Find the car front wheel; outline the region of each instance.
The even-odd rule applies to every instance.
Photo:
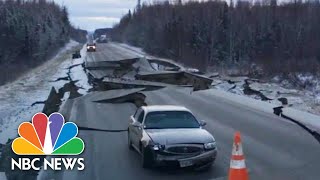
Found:
[[[145,148],[142,148],[141,152],[141,156],[142,166],[144,168],[151,168],[153,164],[153,159],[151,151]]]

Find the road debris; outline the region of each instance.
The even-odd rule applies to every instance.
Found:
[[[130,88],[145,87],[151,89],[156,89],[172,85],[185,85],[193,86],[195,91],[200,90],[208,89],[212,83],[212,79],[203,76],[188,72],[184,71],[178,71],[182,68],[170,62],[156,59],[149,59],[145,58],[139,58],[125,59],[110,61],[86,61],[85,65],[88,72],[88,77],[90,81],[94,86],[93,90],[100,90],[104,91],[113,89],[126,88]],[[130,81],[126,81],[123,79],[130,79]]]
[[[256,95],[260,97],[262,101],[267,101],[274,100],[267,97],[260,91],[255,90],[250,87],[250,84],[248,80],[245,80],[245,84],[243,84],[244,91],[243,89],[243,91],[245,95]]]
[[[194,87],[194,91],[208,89],[212,83],[213,80],[204,76],[198,75],[191,73],[185,72],[163,71],[165,72],[146,73],[142,74],[138,74],[134,77],[139,80],[149,81],[154,82],[158,82],[176,85],[190,85]]]
[[[64,77],[62,77],[55,79],[57,80],[51,81],[50,82],[66,81],[69,81],[70,80],[68,76]]]
[[[139,107],[143,105],[146,105],[145,100],[146,96],[140,92],[144,90],[144,88],[139,88],[135,89],[131,89],[125,90],[126,89],[120,90],[114,90],[99,92],[93,92],[87,95],[87,97],[88,99],[89,97],[90,101],[98,103],[125,103],[127,102],[135,104],[138,108]]]

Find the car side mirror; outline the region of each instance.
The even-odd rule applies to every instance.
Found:
[[[137,127],[141,128],[141,124],[139,122],[135,121],[135,123],[134,121],[132,125],[133,127]]]
[[[130,117],[130,122],[133,123],[137,122],[132,114]]]
[[[203,120],[201,121],[200,122],[200,126],[203,127],[207,125],[207,122]]]

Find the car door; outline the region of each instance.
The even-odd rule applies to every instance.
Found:
[[[132,123],[130,131],[132,132],[132,142],[138,149],[142,133],[142,124],[144,117],[144,110],[140,108],[141,109],[138,109],[133,118],[134,119]]]

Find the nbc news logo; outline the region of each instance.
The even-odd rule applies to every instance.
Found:
[[[12,149],[15,154],[20,155],[43,156],[47,155],[52,156],[61,155],[59,156],[80,155],[84,150],[84,143],[81,138],[76,137],[78,133],[78,128],[76,124],[72,122],[65,123],[64,117],[59,113],[54,113],[49,116],[49,119],[44,113],[36,113],[32,119],[32,123],[24,122],[19,126],[18,131],[19,137],[14,140],[12,144]],[[63,165],[66,170],[72,170],[77,166],[78,171],[84,170],[85,167],[83,158],[52,158],[49,160],[43,158],[43,169],[62,170]],[[28,158],[20,158],[16,161],[15,159],[11,159],[11,169],[15,171],[15,168],[22,170],[41,170],[37,165],[41,161],[40,158],[33,158],[32,160]]]

